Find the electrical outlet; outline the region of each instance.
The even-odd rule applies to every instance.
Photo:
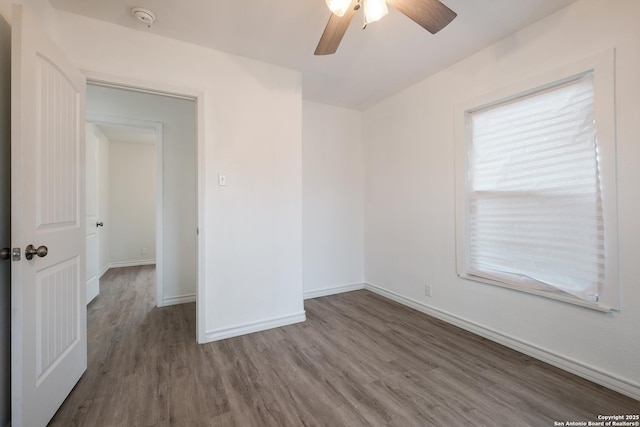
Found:
[[[146,247],[142,247],[144,248],[141,248],[141,253],[142,255],[146,255],[148,253],[148,249]]]
[[[427,297],[431,297],[432,295],[432,289],[431,285],[427,284],[425,286],[425,294]]]

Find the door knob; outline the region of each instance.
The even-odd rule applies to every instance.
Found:
[[[48,248],[45,246],[41,246],[36,249],[33,245],[28,245],[25,249],[25,257],[28,261],[32,259],[35,254],[39,257],[45,257],[48,253]]]
[[[96,227],[100,227],[104,226],[104,224],[101,220],[100,222],[96,222]]]
[[[11,255],[11,249],[9,248],[4,248],[0,250],[0,260],[9,260]]]

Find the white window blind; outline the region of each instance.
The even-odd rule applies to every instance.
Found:
[[[565,292],[581,299],[596,302],[604,279],[605,255],[605,237],[594,113],[594,88],[593,75],[587,75],[576,80],[519,98],[470,113],[471,140],[467,150],[468,261],[467,274],[517,286]]]

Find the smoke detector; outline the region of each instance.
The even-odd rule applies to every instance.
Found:
[[[133,7],[130,11],[133,17],[143,23],[149,28],[150,28],[153,23],[156,19],[155,14],[151,11],[147,9],[140,7]]]

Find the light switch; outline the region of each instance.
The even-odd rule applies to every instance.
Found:
[[[221,186],[226,186],[227,184],[227,179],[226,174],[218,174],[218,185]]]

